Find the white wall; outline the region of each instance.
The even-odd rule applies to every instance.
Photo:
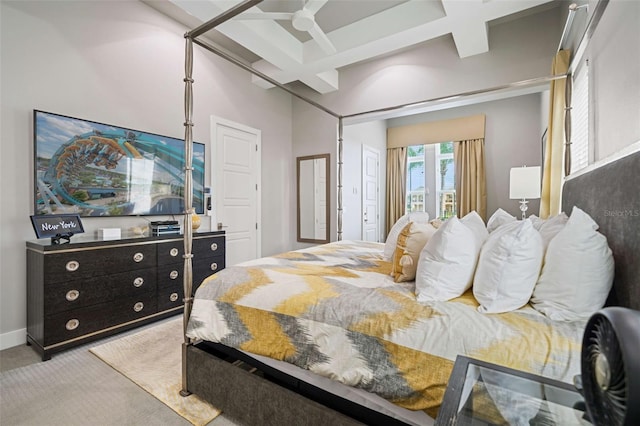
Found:
[[[386,163],[386,121],[379,120],[365,123],[349,125],[344,126],[343,137],[343,156],[344,160],[343,173],[343,240],[362,240],[362,220],[363,216],[362,207],[362,145],[366,145],[378,150],[380,154],[380,163],[379,167],[380,187],[379,198],[380,202],[379,221],[379,241],[385,241],[385,200],[386,196],[385,187]]]
[[[0,281],[0,349],[25,342],[26,320],[26,266],[25,241],[35,239],[29,218],[33,211],[33,136],[32,109],[38,109],[179,138],[183,138],[184,38],[185,28],[139,1],[66,1],[18,2],[2,1],[0,5],[1,23],[1,119],[0,165],[2,207],[0,214],[1,268]],[[279,90],[266,91],[252,84],[250,74],[194,45],[194,140],[207,143],[207,162],[210,158],[209,117],[213,114],[262,130],[262,254],[268,255],[291,249],[292,235],[290,225],[295,219],[291,196],[294,169],[291,126],[291,96]],[[147,223],[139,218],[88,218],[83,221],[88,234],[100,227],[129,227]]]

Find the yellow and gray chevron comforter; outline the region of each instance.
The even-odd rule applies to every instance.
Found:
[[[228,268],[206,279],[197,291],[188,328],[189,337],[216,342],[245,351],[285,361],[342,383],[375,393],[405,408],[425,411],[434,417],[441,402],[456,355],[460,354],[567,381],[580,372],[580,351],[584,322],[553,322],[528,306],[515,312],[500,314],[481,314],[471,292],[451,301],[426,305],[417,303],[412,283],[395,284],[389,276],[391,265],[382,258],[383,244],[343,241],[259,259]]]

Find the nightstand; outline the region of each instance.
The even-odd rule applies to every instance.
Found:
[[[436,421],[435,426],[452,425],[559,425],[565,426],[576,425],[592,425],[587,419],[583,397],[573,385],[544,377],[458,355]]]

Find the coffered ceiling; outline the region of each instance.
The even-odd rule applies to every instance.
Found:
[[[541,10],[557,6],[560,1],[543,0],[265,0],[259,5],[220,25],[205,35],[213,42],[282,84],[301,82],[320,93],[329,93],[339,89],[340,68],[411,48],[439,37],[452,37],[457,55],[462,59],[490,51],[489,34],[492,24],[516,19]],[[145,3],[193,29],[240,2],[236,0],[146,0]],[[255,76],[254,82],[266,88],[271,85]]]

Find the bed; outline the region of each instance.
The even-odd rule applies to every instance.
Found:
[[[228,268],[206,279],[193,297],[185,297],[185,342],[183,346],[183,394],[195,393],[225,411],[230,418],[242,424],[302,425],[347,424],[433,424],[456,356],[465,355],[570,382],[579,373],[581,340],[585,321],[554,322],[527,305],[512,314],[488,315],[477,312],[477,303],[471,292],[449,302],[426,305],[416,302],[411,283],[398,284],[389,279],[390,264],[381,257],[381,245],[351,241],[341,241],[256,260]],[[638,214],[637,188],[639,183],[640,153],[636,153],[566,181],[563,197],[563,211],[579,206],[598,223],[615,256],[615,280],[609,303],[640,309]],[[194,38],[255,3],[249,2],[187,34],[185,92],[185,145],[191,142],[192,43],[208,47]],[[190,214],[185,215],[185,294],[191,294],[190,253]],[[338,165],[341,176],[342,117],[324,109],[339,120]],[[341,240],[341,185],[338,181],[338,240]],[[185,190],[185,205],[190,206],[189,193]],[[191,168],[186,164],[187,182]]]
[[[425,305],[416,302],[411,283],[395,283],[389,276],[391,265],[382,256],[383,244],[349,241],[340,241],[243,263],[207,278],[196,293],[187,333],[197,343],[188,349],[190,390],[223,407],[232,417],[251,424],[299,424],[307,412],[310,424],[362,422],[368,424],[430,424],[436,416],[456,355],[465,355],[570,382],[580,371],[580,352],[584,321],[555,322],[528,306],[514,312],[497,315],[480,314],[476,309],[478,304],[470,292],[452,301]],[[568,212],[575,204],[589,212],[607,237],[616,261],[614,286],[608,303],[639,309],[640,305],[638,218],[637,188],[639,184],[640,153],[637,152],[571,179],[565,184],[563,206]],[[213,359],[216,364],[213,377],[208,370]],[[333,408],[318,406],[316,400]],[[232,361],[241,367],[229,367]]]

